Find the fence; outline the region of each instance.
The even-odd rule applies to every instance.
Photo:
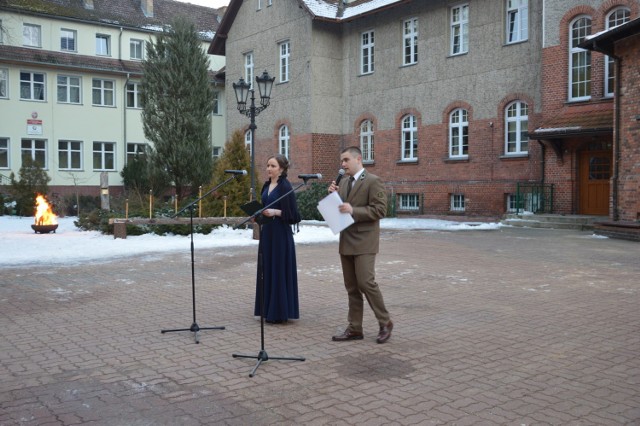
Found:
[[[553,195],[554,189],[552,184],[526,183],[517,183],[516,198],[516,213],[526,212],[537,213],[553,213]]]

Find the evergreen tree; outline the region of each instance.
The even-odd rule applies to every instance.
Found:
[[[10,175],[11,185],[11,192],[16,201],[16,213],[21,216],[31,216],[35,214],[35,206],[37,194],[46,195],[48,190],[48,184],[51,179],[41,166],[39,162],[33,160],[31,156],[24,156],[22,165],[19,171],[19,180],[16,180],[13,171]]]
[[[239,206],[250,201],[250,188],[251,184],[249,175],[237,177],[203,200],[203,216],[210,216],[219,217],[224,215],[224,197],[227,196],[227,217],[246,216]],[[238,130],[233,133],[231,138],[225,145],[223,153],[216,163],[215,168],[211,182],[203,189],[203,193],[225,181],[231,175],[224,173],[224,170],[250,170],[250,156],[245,146],[244,137],[242,132]],[[258,176],[256,173],[256,181]]]
[[[141,86],[143,109],[142,114],[145,137],[155,144],[149,152],[150,160],[155,166],[168,173],[176,187],[180,198],[184,197],[186,191],[199,187],[209,181],[213,169],[212,148],[210,137],[210,127],[213,104],[213,94],[208,75],[208,60],[201,47],[194,25],[180,17],[174,21],[167,33],[159,36],[156,41],[147,43],[147,57],[143,64],[143,75]]]
[[[144,155],[137,155],[127,162],[120,174],[123,179],[125,189],[130,196],[135,196],[138,204],[143,205],[150,189],[156,198],[159,196],[170,186],[171,179],[165,171],[156,167],[156,164],[151,162],[146,154]]]

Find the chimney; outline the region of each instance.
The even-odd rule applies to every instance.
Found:
[[[141,2],[141,8],[143,12],[146,17],[153,17],[154,15],[154,10],[153,12],[154,7],[153,0],[140,0]]]
[[[94,1],[92,0],[83,0],[83,7],[86,9],[93,10],[94,8]]]

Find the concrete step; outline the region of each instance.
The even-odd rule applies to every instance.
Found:
[[[593,229],[593,224],[587,223],[574,222],[574,223],[566,221],[562,222],[540,221],[535,220],[513,219],[505,219],[501,223],[508,226],[521,227],[539,228],[554,229],[561,229],[584,230],[589,230]]]

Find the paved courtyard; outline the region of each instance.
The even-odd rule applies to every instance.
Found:
[[[261,364],[252,378],[248,376],[256,360],[231,357],[235,353],[257,355],[261,347],[260,323],[252,314],[255,287],[255,248],[196,250],[197,321],[200,327],[226,327],[222,330],[202,330],[196,345],[192,331],[161,334],[162,329],[189,328],[192,322],[191,267],[188,246],[184,253],[129,257],[120,260],[65,267],[3,268],[0,277],[0,425],[208,425],[212,424],[399,425],[532,425],[624,425],[640,424],[640,243],[592,237],[591,232],[506,228],[493,231],[442,232],[417,230],[384,231],[378,263],[378,280],[396,327],[388,344],[376,344],[377,325],[369,308],[365,315],[365,340],[335,343],[330,336],[345,327],[346,303],[336,243],[297,244],[300,288],[301,319],[284,325],[265,325],[265,349],[270,357],[302,356],[306,361],[270,360]]]

